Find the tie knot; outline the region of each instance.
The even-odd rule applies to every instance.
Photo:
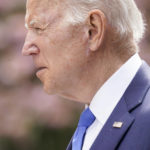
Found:
[[[78,125],[78,126],[82,126],[87,128],[94,122],[95,118],[95,117],[89,108],[88,108],[84,110],[81,115],[80,118]]]

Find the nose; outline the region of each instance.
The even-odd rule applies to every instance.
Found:
[[[36,45],[33,40],[33,37],[29,36],[29,34],[27,34],[24,45],[22,49],[22,53],[24,56],[28,56],[38,54],[40,51],[38,47]]]

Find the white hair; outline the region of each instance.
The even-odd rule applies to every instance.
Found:
[[[67,4],[68,10],[65,19],[67,19],[67,21],[73,24],[75,24],[82,23],[88,16],[89,11],[93,10],[94,9],[98,9],[102,11],[105,15],[107,19],[109,24],[116,29],[116,32],[122,37],[124,37],[129,34],[129,33],[133,35],[133,38],[136,43],[140,41],[140,40],[143,36],[145,27],[143,19],[141,13],[137,7],[134,1],[135,0],[67,0]]]

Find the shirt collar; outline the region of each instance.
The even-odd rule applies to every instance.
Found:
[[[93,98],[89,107],[92,112],[98,120],[99,121],[103,124],[106,122],[113,110],[123,95],[125,91],[134,77],[140,67],[142,63],[141,59],[138,54],[137,52],[136,54],[131,57],[131,58],[127,60],[128,61],[119,68],[104,84],[97,92],[95,96]]]

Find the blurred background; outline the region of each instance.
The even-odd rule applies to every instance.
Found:
[[[24,57],[21,55],[21,51],[24,41],[26,33],[24,26],[25,6],[26,0],[0,0],[0,150],[61,150],[65,149],[73,133],[78,120],[79,115],[84,106],[80,104],[73,102],[68,101],[56,96],[50,96],[44,93],[42,86],[40,82],[35,76],[35,72],[33,64],[31,58]],[[150,64],[150,49],[149,51],[150,43],[150,4],[149,0],[136,0],[136,2],[143,14],[144,19],[147,25],[146,33],[143,39],[139,44],[140,48],[140,56]]]

